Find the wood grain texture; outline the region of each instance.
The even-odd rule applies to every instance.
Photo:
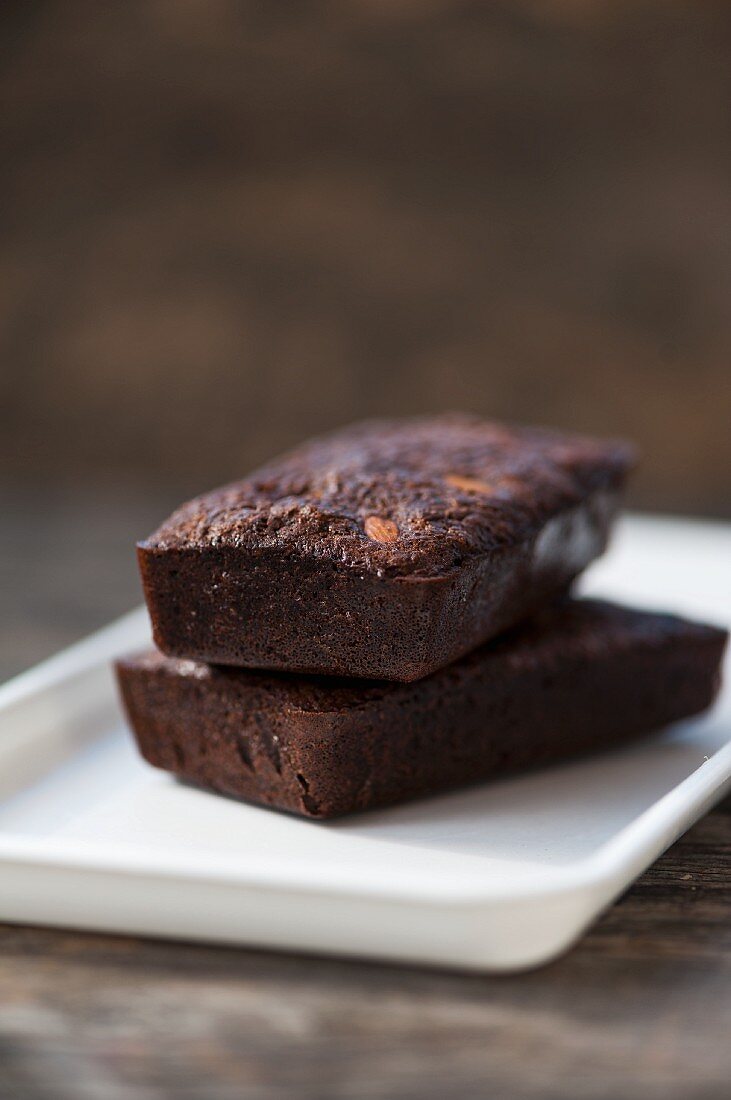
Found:
[[[178,1096],[187,1100],[228,1100],[237,1097],[313,1100],[441,1100],[448,1095],[470,1100],[491,1096],[520,1100],[581,1100],[624,1096],[639,1100],[725,1099],[731,1070],[731,801],[703,820],[645,875],[570,954],[543,970],[512,977],[483,977],[329,960],[13,927],[0,928],[0,1023],[1,1095],[39,1100]]]
[[[335,960],[8,926],[0,927],[0,1099],[5,1100],[329,1100],[467,1100],[617,1100],[726,1100],[731,1066],[731,799],[702,820],[637,882],[570,954],[545,969],[512,977],[484,977]],[[8,638],[2,654],[5,669],[29,664],[139,599],[129,548],[137,527],[167,501],[120,491],[103,497],[0,493],[0,514],[13,516],[13,536],[2,526],[1,558]]]

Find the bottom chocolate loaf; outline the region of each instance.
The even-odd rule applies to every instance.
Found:
[[[610,747],[706,709],[717,691],[726,632],[671,616],[637,611],[595,601],[574,599],[544,612],[540,617],[417,683],[378,683],[295,676],[218,667],[165,657],[155,652],[117,662],[117,672],[125,706],[142,754],[149,762],[197,784],[256,803],[322,819],[477,782],[497,774],[566,758],[573,754]]]

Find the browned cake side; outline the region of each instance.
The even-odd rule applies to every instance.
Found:
[[[416,684],[339,681],[219,668],[167,658],[156,652],[118,662],[117,670],[124,703],[143,756],[151,763],[203,786],[265,805],[317,818],[327,818],[483,780],[498,773],[561,759],[575,753],[609,747],[705,709],[715,697],[726,632],[673,617],[630,610],[597,601],[569,601]]]
[[[517,622],[567,585],[605,547],[610,523],[634,455],[627,444],[587,440],[538,429],[512,429],[466,416],[450,415],[419,420],[364,423],[307,444],[235,484],[202,496],[181,508],[138,548],[141,573],[157,646],[169,655],[244,667],[408,681],[430,674]]]

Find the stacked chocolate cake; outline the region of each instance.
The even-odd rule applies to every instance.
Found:
[[[604,548],[634,457],[632,447],[536,429],[509,428],[464,416],[364,423],[304,445],[245,479],[185,504],[137,549],[157,650],[116,665],[124,702],[140,748],[148,762],[208,788],[310,817],[325,818],[484,780],[493,775],[616,744],[707,708],[718,688],[725,631],[681,619],[568,596],[571,583]]]

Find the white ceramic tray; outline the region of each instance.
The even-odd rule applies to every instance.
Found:
[[[149,629],[141,609],[0,688],[0,919],[5,920],[332,953],[479,969],[511,970],[539,964],[563,952],[628,884],[731,785],[731,689],[711,714],[614,753],[453,794],[327,824],[302,821],[182,786],[137,758],[121,716],[109,667],[110,658],[146,644]],[[622,523],[612,553],[589,574],[584,588],[647,606],[667,607],[728,625],[731,621],[731,526],[633,518]]]

